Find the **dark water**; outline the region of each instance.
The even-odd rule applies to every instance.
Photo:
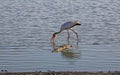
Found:
[[[0,70],[7,70],[11,72],[24,71],[45,71],[49,70],[60,71],[109,71],[107,70],[115,71],[119,71],[120,69],[120,6],[120,1],[118,0],[90,0],[92,1],[86,0],[0,0]],[[77,47],[77,43],[75,35],[71,33],[70,40],[70,44],[73,47],[69,50],[64,52],[56,52],[52,53],[53,49],[51,44],[50,41],[51,36],[54,32],[59,31],[60,25],[65,22],[70,20],[80,20],[82,25],[78,27],[75,27],[76,31],[78,32],[80,41],[78,44],[78,49]],[[64,32],[59,35],[58,36],[56,40],[56,45],[68,44],[67,43],[67,39],[66,32]]]

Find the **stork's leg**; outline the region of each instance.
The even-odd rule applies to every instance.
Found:
[[[68,29],[67,31],[68,37],[68,44],[69,42],[70,34]]]
[[[77,40],[78,42],[79,40],[78,36],[77,31],[76,33],[73,29],[69,29],[71,30],[76,34]]]

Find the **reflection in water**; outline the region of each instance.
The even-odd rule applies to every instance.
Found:
[[[51,52],[61,52],[62,56],[65,58],[74,59],[75,58],[79,58],[80,57],[80,53],[76,52],[75,51],[73,48],[75,46],[71,46],[69,42],[68,43],[63,45],[57,46],[55,42],[52,42],[52,45],[54,50]],[[79,42],[76,42],[76,46],[75,47],[77,51],[78,45]]]
[[[80,57],[80,53],[76,53],[74,50],[70,49],[66,50],[65,50],[61,52],[62,56],[65,58],[74,59],[75,58],[79,58]]]

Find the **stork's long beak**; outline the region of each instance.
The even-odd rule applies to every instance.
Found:
[[[51,39],[51,40],[53,43],[55,39],[55,35],[53,35]]]

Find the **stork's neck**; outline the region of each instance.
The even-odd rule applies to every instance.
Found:
[[[54,35],[61,33],[63,31],[61,30],[58,32],[53,33],[56,34]]]

